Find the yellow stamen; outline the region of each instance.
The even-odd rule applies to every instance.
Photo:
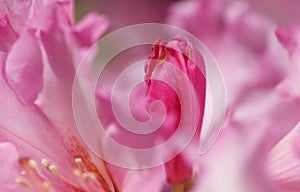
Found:
[[[46,181],[44,182],[42,183],[44,184],[42,184],[45,189],[49,189],[51,186],[50,182]]]
[[[16,183],[23,187],[27,189],[31,189],[30,185],[26,182],[23,180],[19,178],[18,177],[15,181]]]
[[[82,174],[81,170],[77,169],[75,169],[74,168],[73,173],[75,176],[80,176]]]
[[[49,161],[46,159],[41,159],[41,162],[44,167],[48,168],[50,165]]]
[[[86,172],[82,174],[82,176],[84,179],[88,179],[88,178],[93,180],[97,180],[95,179],[97,178],[95,173],[91,172]]]
[[[50,170],[55,176],[59,177],[60,175],[60,174],[56,166],[52,164],[53,165],[49,165],[48,170],[49,168],[49,172]]]
[[[35,170],[38,175],[42,175],[41,170],[36,161],[32,159],[29,159],[28,164],[31,168]]]

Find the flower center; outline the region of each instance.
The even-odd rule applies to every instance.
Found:
[[[21,176],[24,176],[21,178],[17,178],[15,182],[24,188],[30,191],[34,191],[51,192],[57,190],[69,189],[71,191],[81,192],[90,191],[98,191],[105,188],[103,185],[105,184],[104,181],[98,179],[97,173],[92,171],[87,171],[86,167],[82,158],[74,158],[75,167],[72,173],[73,179],[71,180],[63,176],[58,169],[56,165],[52,164],[46,159],[41,159],[39,164],[34,159],[26,158],[20,158],[19,163],[22,169]]]

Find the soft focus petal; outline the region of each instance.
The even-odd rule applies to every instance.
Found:
[[[286,56],[282,51],[280,46],[274,36],[275,25],[272,21],[265,17],[252,11],[251,10],[247,1],[233,1],[227,0],[223,1],[217,0],[206,0],[202,1],[185,1],[174,4],[171,8],[168,20],[169,24],[174,24],[185,29],[194,34],[209,48],[220,67],[224,81],[228,106],[233,106],[241,101],[245,94],[253,89],[260,87],[269,87],[279,82],[282,78],[285,71],[283,65],[287,60]]]
[[[267,0],[252,0],[250,1],[249,1],[254,9],[260,12],[262,12],[282,26],[289,25],[299,24],[300,22],[300,14],[298,10],[299,10],[300,2],[297,0],[271,0],[273,1]]]
[[[74,32],[79,41],[81,46],[87,46],[89,47],[93,45],[99,38],[104,32],[107,28],[109,23],[107,18],[106,17],[102,15],[98,15],[97,13],[91,13],[86,16],[76,25],[75,32]]]
[[[12,27],[7,16],[7,15],[0,14],[0,51],[4,51],[5,52],[9,50],[17,38],[17,34]]]
[[[43,88],[40,93],[38,98],[35,102],[51,121],[57,126],[65,130],[68,129],[72,129],[75,127],[72,113],[72,102],[70,98],[72,98],[72,87],[75,71],[71,49],[71,40],[67,30],[70,30],[67,23],[67,19],[59,19],[68,17],[64,12],[64,5],[54,3],[43,9],[40,16],[44,22],[40,23],[42,28],[40,35],[43,48],[44,48],[42,53],[44,58],[43,84]],[[47,23],[47,27],[43,25]]]
[[[19,156],[16,147],[12,144],[8,142],[0,142],[0,167],[1,171],[0,180],[0,190],[3,191],[22,191],[21,187],[14,182],[17,178],[18,174],[18,169],[17,165]]]
[[[198,181],[198,187],[191,191],[199,191],[201,190],[219,192],[227,191],[236,192],[250,192],[254,191],[259,192],[264,192],[269,191],[275,192],[277,191],[273,182],[270,178],[271,178],[266,170],[265,161],[267,155],[266,144],[264,141],[264,127],[259,127],[262,131],[251,134],[243,131],[243,125],[228,123],[224,128],[228,131],[222,133],[214,145],[208,153],[201,157],[201,161],[200,161],[203,171],[202,175]]]
[[[14,45],[9,53],[7,58],[5,67],[6,77],[9,84],[14,90],[20,100],[27,104],[32,104],[36,99],[38,95],[42,88],[43,84],[42,78],[43,76],[43,63],[40,49],[38,40],[35,36],[34,31],[28,31],[24,32]]]
[[[270,154],[270,170],[279,187],[285,192],[295,192],[300,190],[300,165],[299,146],[300,128],[299,123],[295,128],[288,133],[272,150]]]
[[[289,68],[287,76],[283,82],[279,85],[278,89],[279,91],[285,98],[290,99],[294,99],[298,101],[299,104],[300,100],[300,88],[299,90],[300,78],[299,74],[300,72],[300,28],[299,26],[296,26],[292,27],[280,28],[276,33],[279,40],[282,44],[287,50],[289,54],[290,58],[290,61]]]
[[[126,192],[130,192],[138,190],[142,190],[144,192],[150,192],[154,191],[161,192],[166,192],[162,189],[164,189],[164,176],[163,171],[164,171],[162,167],[156,167],[158,168],[154,168],[145,170],[132,170],[128,172],[127,178],[125,178],[124,183],[125,183],[123,191]],[[142,181],[146,181],[147,179],[147,182],[140,182]]]

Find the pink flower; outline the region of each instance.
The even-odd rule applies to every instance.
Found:
[[[107,164],[90,152],[80,137],[75,125],[72,110],[72,87],[76,68],[85,53],[106,29],[108,22],[104,16],[92,13],[85,17],[78,25],[74,26],[72,15],[72,1],[51,1],[36,3],[38,1],[12,1],[0,1],[2,14],[0,20],[1,61],[0,96],[2,105],[0,114],[0,151],[1,155],[0,163],[3,173],[0,179],[0,191],[24,191],[28,189],[34,191],[120,191],[121,181],[117,183]]]
[[[192,1],[176,2],[170,9],[170,13],[168,19],[168,23],[181,27],[195,35],[204,43],[213,54],[221,70],[225,85],[227,102],[229,106],[234,106],[244,98],[245,94],[254,89],[259,87],[263,88],[272,87],[282,79],[286,69],[283,67],[283,63],[288,61],[285,55],[282,51],[281,47],[274,35],[276,27],[275,23],[271,20],[258,13],[254,12],[246,1],[217,0],[207,1]]]
[[[298,89],[294,86],[298,83],[297,73],[298,37],[296,28],[280,29],[276,32],[280,42],[288,49],[292,63],[288,59],[279,42],[275,37],[276,24],[271,20],[251,10],[248,3],[244,1],[189,1],[176,3],[171,7],[168,21],[186,29],[194,34],[205,43],[215,57],[220,67],[226,90],[227,107],[224,125],[219,137],[208,153],[199,158],[198,163],[202,172],[191,191],[222,191],[241,192],[254,191],[258,192],[273,191],[299,191],[299,181],[298,176],[300,172],[296,168],[299,164],[298,147],[299,129],[297,125],[300,120],[299,115],[300,108],[298,104]],[[286,73],[286,66],[291,66],[290,72]]]
[[[168,150],[176,155],[162,166],[144,170],[127,170],[108,164],[92,152],[80,136],[73,116],[72,91],[76,69],[88,51],[107,28],[108,22],[107,17],[94,13],[90,13],[74,26],[72,10],[73,2],[69,0],[48,0],[18,1],[0,0],[0,99],[1,103],[0,114],[0,191],[144,191],[179,191],[252,192],[279,191],[288,192],[300,190],[299,127],[299,68],[299,27],[281,28],[275,34],[276,24],[271,20],[251,10],[248,3],[244,1],[224,0],[182,1],[171,6],[168,22],[187,29],[204,42],[218,61],[225,83],[227,99],[225,122],[219,137],[208,153],[199,157],[196,150],[203,120],[206,86],[204,62],[201,55],[186,38],[178,36],[169,41],[159,40],[153,45],[152,53],[147,60],[143,85],[135,88],[130,98],[131,110],[136,119],[144,120],[151,115],[155,117],[166,115],[159,131],[149,135],[150,139],[143,136],[135,137],[128,131],[124,130],[113,113],[111,98],[116,96],[113,91],[108,91],[100,85],[97,89],[96,95],[99,115],[108,134],[125,146],[145,148],[159,145],[171,137],[178,131],[182,133]],[[192,138],[191,144],[183,151],[178,154],[178,147],[187,136],[193,132],[194,127],[196,133]],[[105,142],[99,142],[102,136],[87,132],[93,143],[103,143],[104,152],[112,152]],[[91,54],[84,61],[91,64],[95,54]],[[90,71],[83,71],[82,78],[90,78]],[[164,110],[155,104],[158,99],[165,105]],[[94,128],[93,122],[86,122],[85,126]],[[144,158],[148,161],[154,154],[150,154]],[[287,49],[287,55],[280,43]],[[117,96],[122,101],[122,94]]]
[[[299,191],[300,187],[299,182],[300,182],[299,177],[300,172],[298,168],[300,163],[299,152],[299,138],[300,134],[299,129],[300,128],[299,124],[293,128],[288,135],[285,136],[272,150],[270,156],[270,168],[271,172],[276,180],[277,186],[284,191]],[[280,95],[288,102],[294,102],[295,107],[299,110],[299,101],[300,96],[299,87],[299,68],[300,48],[299,50],[300,40],[300,26],[293,26],[291,27],[287,27],[279,28],[276,33],[279,40],[285,48],[286,48],[290,58],[290,62],[288,64],[288,72],[284,80],[278,85],[277,90]],[[295,118],[299,121],[299,117]],[[299,113],[298,110],[295,115]],[[291,115],[291,119],[294,115]]]
[[[165,170],[155,173],[160,175],[159,186],[154,182],[155,188],[149,188],[149,190],[158,188],[159,191],[164,187],[170,190],[169,187],[179,188],[188,187],[195,177],[199,174],[194,166],[194,156],[189,155],[189,151],[196,151],[199,143],[200,133],[204,111],[204,107],[206,87],[205,70],[204,62],[201,55],[186,38],[178,36],[169,41],[159,40],[152,46],[152,53],[147,60],[145,64],[145,73],[144,82],[138,86],[134,87],[128,101],[126,101],[128,95],[124,89],[115,93],[113,89],[116,83],[114,77],[115,73],[110,71],[109,75],[98,81],[97,99],[98,105],[98,114],[103,123],[104,127],[111,138],[126,147],[144,150],[142,149],[154,148],[163,144],[179,132],[181,133],[170,146],[167,150],[171,153],[172,159],[167,159],[168,162],[163,161]],[[146,130],[151,127],[145,125],[135,128],[135,123],[122,125],[123,117],[116,116],[117,107],[125,103],[129,103],[130,112],[126,112],[121,108],[121,114],[129,119],[133,117],[140,121],[144,121],[163,118],[162,124],[154,123],[156,130],[148,134],[136,134],[135,130]],[[140,71],[132,70],[135,71],[127,75],[127,79],[121,82],[125,90],[129,89],[127,84],[134,80]],[[191,135],[192,142],[182,153],[181,146],[189,144],[190,140],[185,144],[185,140]],[[118,64],[126,65],[128,57],[125,55]],[[110,98],[116,98],[120,101],[114,109],[112,108],[114,101]],[[145,159],[150,159],[157,154],[153,153],[145,155]],[[157,103],[159,100],[165,108],[164,110]],[[130,127],[130,130],[125,129],[124,126]],[[154,171],[147,171],[151,175]],[[109,145],[106,150],[110,151]],[[132,116],[127,114],[132,112]],[[127,154],[129,159],[131,154]],[[135,158],[131,161],[135,162]]]
[[[167,111],[167,116],[166,120],[160,129],[165,130],[163,135],[160,136],[167,138],[179,128],[181,116],[194,116],[189,111],[185,111],[181,107],[181,102],[189,97],[190,92],[189,87],[184,84],[184,80],[181,79],[179,75],[175,73],[171,73],[170,64],[175,66],[181,70],[189,79],[197,93],[198,102],[193,105],[200,105],[200,113],[198,121],[198,126],[195,138],[199,139],[203,116],[204,112],[206,81],[204,76],[205,70],[204,62],[199,52],[193,48],[190,42],[186,39],[181,37],[177,37],[168,42],[160,40],[155,44],[153,46],[152,54],[149,58],[145,67],[146,74],[145,79],[147,86],[147,102],[150,104],[156,100],[160,100],[165,104]],[[180,154],[165,164],[167,181],[173,185],[180,184],[184,184],[191,180],[193,175],[193,166],[189,159],[182,154]],[[168,82],[166,78],[175,80],[177,86],[184,87],[183,89],[178,89],[176,86],[177,92],[173,88],[163,82]],[[154,78],[159,76],[163,77],[159,82]]]

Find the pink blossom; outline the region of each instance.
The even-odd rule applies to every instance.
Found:
[[[153,77],[158,76],[162,76],[166,78],[176,79],[177,85],[183,83],[176,74],[171,74],[167,66],[168,62],[177,67],[186,74],[196,90],[200,107],[200,114],[198,122],[198,129],[195,138],[199,138],[204,111],[206,81],[204,77],[205,70],[204,67],[204,62],[201,55],[193,47],[187,40],[181,37],[173,39],[169,42],[159,40],[153,47],[152,55],[149,58],[145,67],[146,74],[145,78],[147,86],[147,92],[148,102],[151,103],[155,100],[159,100],[163,101],[167,109],[167,119],[160,129],[165,129],[165,137],[169,137],[178,127],[180,122],[180,116],[184,116],[187,115],[188,111],[182,111],[180,103],[184,97],[188,98],[189,90],[188,89],[178,97],[180,93],[176,93],[172,88],[162,82],[150,79]],[[166,176],[169,183],[174,184],[184,184],[192,179],[193,170],[193,166],[185,156],[180,154],[173,159],[165,164],[166,172]],[[184,84],[180,85],[184,86]]]
[[[135,134],[124,129],[122,124],[113,111],[111,97],[113,96],[119,98],[122,102],[126,101],[125,91],[116,93],[112,89],[114,80],[115,72],[110,72],[108,77],[99,78],[97,90],[98,114],[109,136],[119,143],[127,147],[142,149],[159,146],[172,137],[178,129],[182,131],[182,138],[186,137],[192,130],[192,126],[195,125],[194,139],[188,149],[178,154],[178,147],[175,145],[168,149],[176,157],[165,163],[165,171],[160,169],[159,175],[160,177],[158,190],[161,190],[162,186],[170,190],[170,186],[177,188],[188,186],[199,173],[194,172],[194,159],[189,156],[188,152],[192,147],[194,152],[198,144],[204,110],[206,83],[204,76],[205,72],[204,62],[201,55],[186,38],[178,36],[169,41],[163,40],[159,40],[152,46],[152,53],[147,60],[145,64],[145,82],[141,85],[135,87],[129,98],[130,113],[137,119],[143,121],[147,120],[150,114],[155,117],[156,113],[160,116],[164,116],[164,111],[153,103],[160,101],[163,103],[166,109],[166,115],[163,122],[155,132],[145,135]],[[191,107],[200,110],[192,111],[189,108],[182,108],[182,102],[187,101]],[[122,65],[126,65],[127,57],[123,56],[121,60]],[[137,74],[133,73],[126,76],[129,79],[133,79]],[[187,125],[179,121],[186,118]],[[147,129],[144,127],[137,127],[142,130]],[[148,170],[149,174],[151,175],[153,171]],[[179,138],[177,145],[181,145]],[[132,118],[125,113],[127,118]],[[151,153],[146,157],[151,158]],[[171,82],[172,86],[166,82]],[[192,93],[195,89],[195,95]],[[134,127],[134,124],[128,127]],[[193,117],[197,117],[196,121]]]
[[[99,37],[107,27],[108,21],[104,16],[93,13],[85,17],[76,27],[73,23],[72,10],[72,1],[50,1],[46,2],[30,1],[12,1],[1,1],[1,26],[0,30],[1,50],[1,72],[0,85],[1,93],[0,97],[2,105],[0,118],[1,144],[0,148],[1,156],[1,165],[5,175],[1,175],[1,191],[24,191],[28,189],[35,191],[93,191],[97,190],[108,191],[119,191],[119,187],[113,177],[106,163],[91,153],[79,136],[72,113],[72,88],[75,69],[81,60],[84,53]],[[2,156],[5,152],[8,156]]]
[[[163,192],[167,191],[262,192],[285,192],[300,191],[299,179],[300,149],[299,141],[300,131],[299,83],[300,27],[286,27],[276,30],[277,26],[273,20],[251,9],[251,2],[235,0],[223,0],[181,1],[171,5],[168,22],[186,29],[202,40],[216,58],[223,76],[226,89],[227,102],[225,118],[222,130],[216,142],[206,154],[199,156],[197,151],[204,111],[206,82],[204,78],[205,64],[201,55],[185,37],[175,37],[169,41],[159,40],[155,43],[145,66],[145,80],[143,85],[136,88],[131,96],[132,112],[136,118],[144,120],[149,113],[161,115],[161,110],[152,105],[155,100],[161,100],[165,106],[167,114],[159,132],[147,139],[143,136],[137,138],[123,130],[113,115],[111,98],[114,93],[99,85],[96,94],[99,111],[106,112],[98,114],[104,125],[108,134],[126,146],[142,148],[160,144],[180,128],[189,133],[189,126],[197,123],[196,132],[190,145],[181,153],[161,166],[145,170],[129,170],[110,165],[93,153],[79,135],[73,115],[72,107],[72,88],[77,67],[87,52],[108,27],[108,20],[105,16],[94,13],[90,13],[75,25],[73,18],[73,2],[68,0],[44,0],[18,1],[0,0],[0,99],[1,103],[0,114],[0,191],[103,191],[156,191]],[[201,109],[198,114],[191,110],[184,110],[180,104],[183,98]],[[195,89],[197,98],[190,95],[192,91],[179,74],[183,74]],[[184,126],[179,127],[181,118],[193,119]],[[94,53],[84,60],[90,68]],[[84,69],[83,78],[90,78],[91,74],[88,69]],[[98,143],[102,138],[99,134],[93,142]],[[95,127],[93,123],[87,122],[86,127]],[[171,86],[163,82],[173,82],[176,86]],[[109,151],[110,146],[102,146]],[[171,150],[177,152],[175,146]],[[108,74],[113,77],[115,72]],[[192,117],[197,117],[196,123]]]
[[[285,71],[283,64],[287,59],[274,35],[276,27],[275,23],[271,20],[258,13],[254,12],[246,1],[217,0],[209,1],[193,1],[179,2],[170,7],[170,13],[168,19],[169,23],[183,28],[195,35],[206,45],[213,54],[219,65],[224,80],[228,105],[232,106],[239,102],[247,92],[254,88],[266,88],[272,86],[281,80]]]
[[[278,29],[277,34],[280,41],[288,50],[292,63],[288,58],[275,36],[276,24],[271,20],[261,14],[254,12],[246,1],[190,1],[178,3],[171,7],[168,22],[183,27],[194,34],[202,40],[212,52],[219,64],[224,80],[227,95],[227,111],[224,124],[220,135],[215,144],[208,153],[199,158],[198,164],[202,169],[202,173],[192,191],[246,191],[299,191],[298,178],[298,169],[299,159],[297,155],[298,146],[296,141],[299,136],[299,106],[297,102],[297,89],[295,85],[298,81],[297,75],[297,45],[299,41],[296,28]],[[287,72],[287,66],[293,69]]]

